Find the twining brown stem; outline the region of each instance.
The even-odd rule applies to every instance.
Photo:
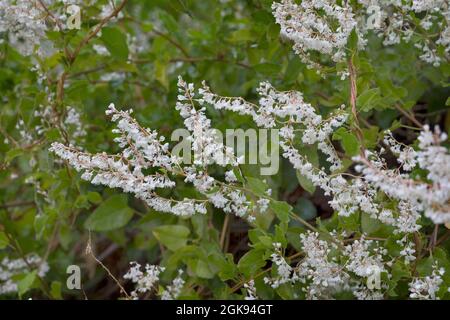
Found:
[[[152,32],[159,36],[163,37],[165,39],[169,42],[174,46],[180,50],[183,55],[187,58],[189,58],[190,57],[188,52],[187,51],[183,46],[166,34],[162,32],[155,29],[153,29]]]
[[[54,20],[60,31],[64,29],[62,24],[61,20],[57,17],[50,11],[42,0],[38,0],[38,1],[40,5],[44,10],[47,14],[49,16]]]
[[[450,230],[446,230],[448,231],[440,238],[436,241],[436,245],[440,245],[441,243],[445,241],[449,238],[450,238]]]
[[[57,91],[56,100],[58,103],[62,103],[64,96],[64,85],[67,74],[65,73],[67,72],[63,72],[58,80],[57,87]]]
[[[433,250],[437,243],[437,238],[439,229],[439,225],[437,224],[435,224],[432,234],[430,235],[429,244],[429,248],[428,248],[430,252],[433,251]]]
[[[87,245],[85,251],[86,255],[88,255],[92,257],[107,273],[112,280],[116,283],[120,290],[126,297],[127,299],[131,299],[131,297],[124,288],[120,282],[111,272],[95,255],[92,250],[91,239],[91,235],[89,230],[89,236]]]
[[[227,238],[226,236],[228,232],[229,227],[228,229],[229,224],[230,216],[229,214],[226,214],[224,220],[224,222],[222,228],[220,239],[220,246],[223,251],[225,248],[225,239]]]
[[[89,43],[89,41],[97,35],[105,24],[109,22],[109,20],[118,15],[118,14],[124,7],[127,2],[127,0],[123,0],[112,12],[112,13],[107,16],[102,20],[100,22],[92,32],[91,32],[82,40],[68,59],[72,64],[84,46]]]
[[[23,201],[21,202],[16,202],[8,203],[1,205],[0,204],[0,209],[12,208],[13,207],[30,206],[34,206],[34,201]]]
[[[357,86],[356,81],[357,73],[355,67],[353,63],[353,56],[348,61],[349,76],[350,84],[350,102],[352,114],[354,119],[355,127],[355,132],[356,136],[360,143],[360,153],[363,158],[364,156],[364,141],[362,132],[359,121],[357,109],[356,105],[357,95]]]
[[[67,76],[67,78],[75,78],[80,76],[85,75],[99,71],[103,70],[103,69],[107,68],[107,65],[105,64],[103,64],[94,68],[89,69],[78,72],[73,73]]]
[[[422,125],[416,118],[412,113],[408,112],[405,110],[400,106],[396,104],[395,107],[400,113],[401,113],[408,119],[413,123],[420,128],[424,127]]]
[[[251,69],[251,66],[241,62],[228,60],[222,57],[211,58],[207,57],[190,57],[182,58],[184,57],[179,57],[177,58],[173,58],[168,61],[171,62],[195,62],[202,62],[206,61],[211,62],[216,62],[231,63],[236,64],[236,65],[247,69]]]
[[[50,11],[42,0],[40,0],[38,1],[41,7],[42,7],[49,17],[51,17],[55,22],[59,30],[63,30],[64,28],[62,23],[61,20]],[[64,46],[64,51],[66,56],[69,61],[72,55],[72,54],[67,46]]]

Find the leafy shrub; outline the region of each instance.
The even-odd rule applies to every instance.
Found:
[[[450,41],[448,2],[440,0],[360,1],[201,1],[175,2],[8,0],[0,4],[1,65],[0,82],[3,105],[0,115],[0,184],[0,293],[1,297],[169,299],[449,299],[450,158],[447,137],[449,131],[448,92]],[[232,129],[241,129],[249,140],[241,151],[216,138]],[[73,265],[81,267],[81,288],[70,288],[66,269]],[[277,174],[268,174],[266,164],[275,154]],[[182,145],[173,137],[184,127]],[[251,140],[251,133],[259,130],[258,142]],[[258,165],[248,161],[253,157],[261,160]]]

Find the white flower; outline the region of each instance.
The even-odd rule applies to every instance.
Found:
[[[226,172],[225,173],[225,180],[228,182],[236,182],[237,180],[237,179],[233,171],[231,170]]]
[[[293,281],[292,276],[293,269],[286,261],[283,257],[281,253],[281,243],[275,243],[273,244],[275,251],[271,256],[272,261],[276,266],[278,277],[274,278],[265,277],[264,280],[265,283],[271,285],[272,288],[277,288],[281,285],[285,283],[291,282]]]
[[[182,290],[185,282],[182,277],[183,272],[180,268],[180,270],[178,270],[178,276],[173,280],[171,285],[167,286],[165,289],[162,293],[161,298],[163,300],[174,300],[178,298],[181,293]]]
[[[139,293],[145,293],[150,291],[155,288],[156,283],[159,281],[159,274],[166,269],[163,267],[146,264],[144,273],[140,270],[142,265],[136,262],[130,262],[131,267],[127,273],[122,277],[125,279],[130,279],[136,285],[135,290],[131,291],[131,296],[135,299],[137,299]]]
[[[44,11],[37,1],[27,0],[19,0],[15,1],[11,0],[2,0],[0,3],[0,32],[7,32],[10,44],[23,55],[27,56],[33,54],[38,49],[39,53],[46,56],[45,45],[49,45],[47,41],[44,41],[46,34],[47,28],[43,17]],[[43,46],[40,51],[39,45]]]
[[[284,0],[279,3],[273,3],[273,12],[276,22],[281,26],[281,34],[294,42],[293,48],[295,52],[301,56],[304,61],[312,65],[309,59],[309,51],[317,51],[324,54],[331,55],[333,60],[337,62],[342,60],[346,57],[345,48],[348,37],[357,24],[351,7],[344,2],[341,6],[335,1],[303,0],[299,5],[291,0]]]
[[[46,275],[49,270],[49,266],[47,262],[42,260],[39,256],[34,253],[30,253],[26,257],[17,259],[12,259],[5,257],[0,263],[0,295],[14,293],[18,292],[18,286],[14,276],[21,274],[26,274],[30,272],[29,266],[38,271],[37,272],[37,275],[42,278]]]
[[[255,283],[253,279],[243,285],[246,290],[247,296],[246,294],[245,300],[257,300],[258,298],[257,294],[256,293]]]
[[[414,299],[429,300],[433,300],[440,299],[436,295],[440,288],[440,286],[443,282],[442,276],[446,271],[442,268],[438,268],[438,264],[434,264],[432,274],[423,278],[414,278],[409,284],[410,298]]]

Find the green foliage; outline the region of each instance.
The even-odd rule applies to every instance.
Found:
[[[190,231],[187,227],[180,225],[166,225],[164,226],[160,226],[154,229],[153,232],[154,236],[165,246],[170,250],[175,251],[185,246],[187,242]]]
[[[285,299],[306,298],[300,289],[287,283],[274,290],[264,283],[263,277],[277,274],[271,259],[274,243],[279,243],[293,266],[302,259],[299,235],[312,226],[328,241],[333,241],[326,234],[333,230],[344,231],[354,240],[364,234],[380,241],[397,260],[393,263],[385,297],[389,299],[408,299],[408,284],[413,277],[430,275],[434,262],[447,269],[442,287],[450,287],[448,229],[440,225],[436,235],[431,221],[423,218],[423,228],[410,237],[421,254],[411,266],[399,261],[398,235],[379,221],[359,212],[347,217],[337,216],[328,204],[328,198],[305,176],[283,162],[277,176],[259,177],[259,165],[242,165],[235,174],[248,194],[270,198],[269,210],[262,215],[255,209],[256,220],[253,224],[210,207],[205,215],[187,218],[158,213],[119,190],[89,184],[82,179],[77,171],[52,156],[47,149],[55,141],[77,145],[90,152],[117,153],[117,146],[104,110],[112,102],[119,109],[133,108],[135,116],[143,126],[158,130],[168,138],[173,130],[182,127],[183,122],[175,108],[178,74],[198,85],[204,80],[223,96],[241,96],[255,103],[255,89],[260,81],[268,81],[281,90],[299,90],[324,118],[343,104],[349,109],[349,82],[336,74],[347,66],[323,59],[329,67],[324,78],[303,64],[279,31],[271,12],[271,1],[129,1],[119,16],[106,23],[99,34],[89,37],[100,21],[99,14],[106,1],[93,1],[91,6],[82,6],[81,30],[47,30],[46,37],[56,51],[45,59],[36,55],[22,56],[8,41],[0,42],[0,91],[2,99],[0,114],[0,261],[6,257],[21,258],[23,254],[35,252],[49,263],[50,270],[45,277],[39,277],[36,266],[14,277],[18,291],[4,296],[8,298],[84,298],[82,291],[65,289],[66,267],[73,264],[82,266],[83,286],[89,299],[116,297],[119,291],[107,297],[103,295],[108,274],[86,257],[85,249],[89,240],[94,254],[102,257],[102,262],[119,280],[127,272],[130,260],[167,267],[161,282],[168,285],[178,269],[186,270],[183,297],[195,299],[241,299],[245,296],[244,283],[254,280],[260,298]],[[357,91],[356,108],[362,120],[361,131],[365,147],[382,146],[382,129],[397,130],[407,144],[412,141],[410,127],[416,126],[407,115],[418,113],[422,123],[440,124],[445,132],[450,133],[449,96],[450,64],[433,67],[420,61],[418,53],[405,43],[385,49],[375,35],[371,35],[366,51],[358,51],[358,36],[354,30],[346,43],[357,72]],[[353,119],[333,134],[332,143],[348,162],[343,161],[345,169],[353,174],[350,158],[360,153],[361,142]],[[220,129],[255,127],[250,117],[207,109],[207,114]],[[307,146],[296,140],[300,153],[318,168],[323,166],[326,156],[317,150],[317,145]],[[181,179],[177,179],[175,187],[164,196],[182,199],[198,194]],[[64,122],[71,106],[78,112],[85,135],[77,135],[78,125]],[[103,45],[107,50],[106,56],[97,52],[93,45]],[[63,10],[63,3],[54,3],[48,10]],[[45,118],[42,111],[48,107],[54,117]],[[430,240],[433,235],[442,240],[436,247]],[[394,200],[385,199],[386,206],[395,208]],[[441,290],[438,297],[448,299],[450,294]],[[216,167],[215,174],[223,176],[223,170]],[[269,188],[274,192],[268,197],[266,193]],[[73,54],[82,43],[78,55]]]
[[[124,226],[129,222],[133,215],[133,210],[128,207],[127,202],[127,197],[123,195],[114,195],[109,198],[102,203],[101,203],[99,207],[95,209],[85,222],[84,227],[89,230],[96,231],[107,231],[114,230],[120,228]]]

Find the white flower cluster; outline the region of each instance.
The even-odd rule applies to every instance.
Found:
[[[86,135],[86,132],[81,121],[80,120],[80,114],[75,108],[68,106],[67,109],[67,115],[64,121],[64,125],[72,127],[74,128],[72,136],[76,138],[82,137]]]
[[[237,97],[224,97],[214,94],[207,85],[203,82],[203,88],[199,91],[204,101],[219,110],[223,109],[232,111],[244,115],[250,115],[258,126],[264,128],[274,128],[281,123],[286,124],[280,128],[281,147],[285,152],[285,157],[290,158],[297,158],[296,151],[291,149],[292,141],[295,136],[295,132],[302,131],[302,143],[309,145],[317,143],[318,147],[327,157],[327,161],[332,164],[329,170],[333,171],[341,168],[342,164],[334,148],[329,141],[329,137],[335,129],[341,126],[346,120],[348,115],[341,110],[328,119],[323,119],[310,104],[304,101],[302,93],[297,91],[290,91],[282,92],[275,90],[272,85],[267,82],[262,82],[257,90],[260,97],[258,105],[247,102],[241,98]]]
[[[293,41],[293,49],[303,60],[311,66],[310,51],[315,51],[332,56],[333,61],[337,62],[342,61],[345,57],[345,47],[350,34],[357,24],[352,8],[344,0],[340,6],[337,1],[305,0],[298,4],[291,0],[283,0],[279,3],[273,3],[272,7],[274,16],[281,29],[281,35]]]
[[[307,157],[301,154],[295,141],[301,131],[301,142],[306,145],[316,143],[318,147],[327,157],[332,172],[342,167],[341,162],[333,147],[328,141],[334,130],[344,124],[348,116],[342,109],[328,119],[323,120],[321,115],[317,114],[312,106],[304,102],[300,92],[279,92],[267,83],[263,83],[258,90],[261,96],[258,105],[247,102],[241,98],[222,97],[214,94],[205,84],[201,93],[205,102],[220,110],[223,109],[251,116],[258,126],[271,128],[279,125],[280,144],[283,154],[300,173],[324,191],[325,195],[333,197],[328,203],[339,215],[348,216],[360,210],[385,223],[395,226],[398,233],[412,233],[419,229],[418,221],[422,212],[435,223],[450,222],[450,210],[448,202],[450,198],[450,155],[442,143],[446,141],[447,135],[441,132],[437,126],[433,133],[426,124],[418,137],[418,150],[398,143],[393,137],[391,133],[387,132],[384,141],[395,156],[401,167],[394,169],[388,169],[385,160],[379,156],[386,151],[382,148],[379,154],[373,151],[365,150],[366,154],[352,158],[359,163],[354,169],[362,176],[327,173],[324,168],[315,168]],[[377,201],[377,195],[380,190],[390,197],[398,201],[398,213],[386,208]],[[430,183],[422,182],[423,178],[418,180],[410,177],[408,172],[418,166],[427,172],[426,178]],[[346,179],[347,175],[353,179]],[[398,170],[403,169],[405,173]]]
[[[383,44],[386,46],[400,43],[401,41],[414,43],[415,47],[422,51],[420,59],[435,66],[439,66],[443,58],[448,60],[450,51],[449,16],[450,14],[448,1],[442,0],[418,0],[396,1],[370,0],[359,0],[359,3],[366,9],[368,14],[371,13],[375,18],[370,25],[362,16],[359,23],[362,33],[372,29],[378,36],[383,38]],[[439,45],[443,46],[444,58],[438,54],[438,48]]]
[[[2,0],[0,3],[0,33],[4,33],[7,34],[9,42],[19,53],[26,56],[30,55],[39,49],[38,53],[45,53],[45,43],[44,39],[47,28],[45,24],[43,8],[39,5],[38,1],[22,0]]]
[[[348,216],[359,210],[363,211],[376,216],[379,210],[378,206],[375,201],[376,189],[359,177],[349,181],[345,179],[345,174],[328,173],[324,168],[316,168],[306,156],[302,155],[297,146],[296,139],[301,132],[301,142],[306,145],[317,144],[318,148],[326,155],[326,159],[330,164],[329,170],[332,172],[342,168],[342,163],[334,148],[329,141],[334,130],[343,125],[348,118],[348,114],[341,109],[327,119],[323,119],[310,104],[305,103],[301,93],[293,91],[279,92],[267,83],[263,83],[258,90],[261,96],[258,105],[252,104],[240,98],[223,97],[213,94],[205,84],[201,93],[205,102],[217,109],[224,109],[251,116],[258,126],[271,128],[275,126],[279,127],[280,145],[283,151],[283,156],[290,161],[294,168],[311,181],[314,186],[318,186],[324,190],[325,195],[334,197],[328,202],[341,216]]]
[[[367,277],[371,275],[374,269],[378,270],[380,272],[385,272],[384,261],[384,256],[387,255],[387,250],[383,248],[375,246],[373,245],[375,244],[373,240],[368,240],[363,237],[359,240],[355,240],[350,244],[345,247],[344,255],[348,258],[346,265],[346,269],[361,277]],[[374,247],[371,251],[371,247]]]
[[[244,284],[244,288],[246,289],[246,295],[245,300],[257,300],[258,298],[258,297],[256,292],[255,283],[253,279]]]
[[[330,55],[333,61],[340,62],[347,56],[345,50],[351,31],[355,30],[358,36],[358,46],[363,49],[367,42],[367,32],[372,29],[378,36],[383,37],[383,45],[389,45],[413,41],[414,46],[422,50],[421,59],[436,66],[440,65],[442,58],[438,53],[438,46],[443,46],[446,60],[450,52],[449,9],[448,1],[442,0],[419,0],[397,1],[371,0],[360,0],[354,10],[348,1],[303,0],[298,4],[292,0],[283,0],[279,3],[273,3],[273,14],[281,29],[281,35],[293,41],[293,47],[296,52],[308,66],[317,68],[321,66],[311,58],[311,52],[315,51],[323,54]]]
[[[23,120],[24,119],[19,119],[16,124],[15,127],[18,131],[21,139],[21,142],[28,144],[31,144],[34,140],[32,133],[27,130],[25,123]]]
[[[211,132],[211,122],[206,116],[202,105],[206,102],[203,98],[197,97],[193,85],[186,82],[180,78],[178,83],[180,92],[176,108],[184,119],[184,123],[191,135],[186,139],[191,142],[191,147],[194,161],[192,165],[183,164],[179,157],[171,154],[168,143],[164,143],[164,137],[158,136],[157,132],[141,127],[131,116],[132,110],[126,111],[118,111],[112,103],[106,112],[116,124],[117,128],[113,132],[120,135],[114,139],[122,149],[121,153],[114,155],[85,153],[71,146],[66,146],[60,143],[53,143],[50,150],[66,161],[78,171],[82,172],[82,178],[94,184],[104,185],[113,188],[120,188],[126,192],[133,193],[138,198],[146,202],[149,206],[157,211],[170,213],[181,216],[190,216],[197,213],[203,214],[207,212],[206,206],[208,202],[227,213],[231,213],[240,217],[244,217],[250,221],[254,220],[253,209],[257,208],[261,213],[267,210],[269,203],[267,197],[256,199],[252,202],[242,190],[236,187],[237,178],[232,170],[239,164],[233,149],[216,140]],[[179,200],[165,198],[157,194],[157,189],[172,189],[176,184],[172,177],[182,177],[186,183],[192,184],[197,191],[204,195],[205,199],[187,199]],[[208,174],[208,166],[215,164],[227,168],[224,183]],[[153,174],[144,174],[148,169],[152,170]],[[201,108],[197,109],[195,104],[200,104]],[[71,117],[75,123],[76,117]]]
[[[335,243],[330,244],[326,241],[320,239],[317,233],[308,232],[300,235],[301,242],[305,257],[298,267],[298,275],[301,283],[307,284],[301,289],[305,292],[307,299],[331,298],[334,293],[348,288],[349,275],[342,271],[342,267],[338,263],[336,257],[328,258]]]
[[[433,300],[440,299],[436,295],[439,290],[441,285],[443,282],[442,276],[446,273],[444,268],[438,268],[438,264],[434,264],[432,274],[423,278],[416,278],[412,280],[409,284],[410,298],[414,299],[429,300]]]
[[[107,2],[106,4],[101,7],[101,11],[99,15],[99,16],[100,19],[104,19],[111,15],[114,11],[116,8],[115,9],[115,4],[112,2]],[[123,18],[124,15],[123,12],[119,12],[119,13],[116,17],[112,17],[111,21],[117,20]]]
[[[16,281],[15,283],[14,277],[20,274],[26,274],[30,272],[29,267],[36,268],[38,277],[44,277],[49,269],[47,262],[42,260],[38,255],[34,254],[30,254],[23,259],[10,259],[6,257],[1,261],[0,266],[0,295],[14,293],[18,292],[18,287]]]
[[[141,265],[136,262],[130,262],[130,269],[123,277],[124,279],[128,279],[135,284],[135,289],[131,293],[131,297],[136,300],[139,299],[139,294],[150,293],[155,289],[160,279],[160,274],[165,271],[165,268],[160,266],[146,264],[144,271],[141,271]],[[182,277],[183,271],[180,269],[177,276],[170,285],[166,286],[166,287],[161,294],[161,300],[174,300],[178,298],[183,288],[185,282]]]
[[[298,283],[302,285],[302,289],[307,299],[331,299],[337,294],[343,292],[352,292],[357,299],[383,299],[383,289],[387,289],[387,284],[380,284],[380,288],[369,288],[366,283],[376,270],[379,276],[382,272],[387,272],[386,268],[391,262],[386,260],[386,253],[384,249],[375,244],[373,240],[368,240],[363,237],[353,240],[347,245],[336,237],[334,241],[326,241],[319,238],[319,233],[309,232],[300,235],[304,256],[301,262],[294,268],[290,266],[282,256],[280,244],[274,243],[275,252],[272,256],[272,262],[276,265],[277,277],[273,278],[265,277],[265,282],[276,288],[283,283]]]
[[[163,267],[146,264],[144,272],[141,269],[141,265],[136,262],[130,262],[130,268],[128,272],[123,276],[124,279],[128,279],[135,284],[135,289],[131,293],[131,297],[134,299],[138,299],[138,295],[141,293],[145,293],[150,292],[154,289],[159,280],[159,274],[166,269]]]
[[[361,163],[355,169],[363,175],[365,181],[377,189],[382,191],[390,197],[399,200],[400,216],[406,226],[398,226],[410,232],[416,230],[414,223],[419,217],[417,212],[422,212],[436,224],[450,222],[450,208],[448,202],[450,198],[450,155],[445,147],[441,145],[447,139],[447,135],[442,133],[437,126],[433,133],[430,129],[426,124],[418,137],[418,150],[414,150],[408,146],[402,149],[399,145],[394,144],[391,138],[385,140],[395,155],[399,155],[399,161],[405,171],[417,166],[427,172],[426,180],[430,182],[424,182],[420,179],[416,179],[408,174],[400,172],[396,169],[388,169],[385,162],[376,152],[366,151],[365,157],[359,156],[353,159]]]
[[[126,73],[122,72],[108,72],[110,73],[105,73],[101,75],[100,80],[104,82],[119,82],[117,83],[123,82],[126,78]]]
[[[180,295],[182,290],[185,283],[185,282],[182,277],[183,271],[180,269],[177,276],[172,282],[171,284],[167,286],[163,292],[162,291],[161,298],[163,300],[173,300],[177,299]]]
[[[401,166],[402,169],[406,171],[411,171],[416,166],[417,162],[417,155],[415,151],[411,146],[403,145],[395,140],[391,132],[388,129],[385,133],[384,143],[388,146],[391,152],[397,157],[397,161]]]
[[[66,113],[64,118],[60,119],[61,115],[55,111],[53,107],[49,105],[45,106],[44,105],[40,105],[34,112],[34,117],[39,119],[40,124],[36,125],[34,132],[37,137],[33,137],[31,133],[29,133],[30,137],[34,140],[43,136],[45,132],[55,127],[58,127],[62,130],[67,133],[69,141],[73,143],[78,139],[85,137],[87,133],[81,120],[81,115],[78,110],[73,107],[69,106],[66,107]]]
[[[173,213],[177,215],[191,215],[197,211],[205,212],[206,210],[203,205],[192,200],[184,200],[180,201],[168,199],[158,196],[155,191],[156,188],[172,188],[176,184],[167,175],[156,172],[150,175],[143,175],[142,170],[153,167],[172,169],[173,164],[168,149],[168,144],[162,144],[164,139],[158,137],[156,132],[142,128],[130,117],[129,112],[117,111],[111,104],[107,112],[117,124],[116,132],[122,134],[115,139],[123,149],[120,155],[111,156],[104,153],[93,155],[54,142],[50,150],[66,161],[78,171],[83,171],[82,178],[94,184],[106,185],[112,188],[121,188],[123,191],[133,193],[157,211]]]
[[[276,268],[277,273],[278,277],[276,278],[265,277],[264,280],[265,283],[270,285],[273,288],[277,288],[281,285],[287,283],[294,283],[297,279],[296,274],[293,272],[294,270],[286,261],[283,256],[282,252],[281,243],[275,243],[273,244],[275,252],[271,255],[271,259]]]
[[[238,165],[237,159],[235,157],[233,149],[225,145],[221,142],[217,142],[211,130],[211,121],[206,116],[204,112],[206,108],[202,107],[198,111],[195,107],[193,101],[195,98],[195,89],[193,84],[188,84],[179,76],[178,83],[179,93],[176,108],[184,119],[184,123],[186,127],[192,134],[188,138],[192,143],[192,148],[194,152],[194,164],[202,167],[215,163],[219,165],[224,166],[231,164],[235,166]],[[202,99],[196,99],[200,104],[204,103]]]

